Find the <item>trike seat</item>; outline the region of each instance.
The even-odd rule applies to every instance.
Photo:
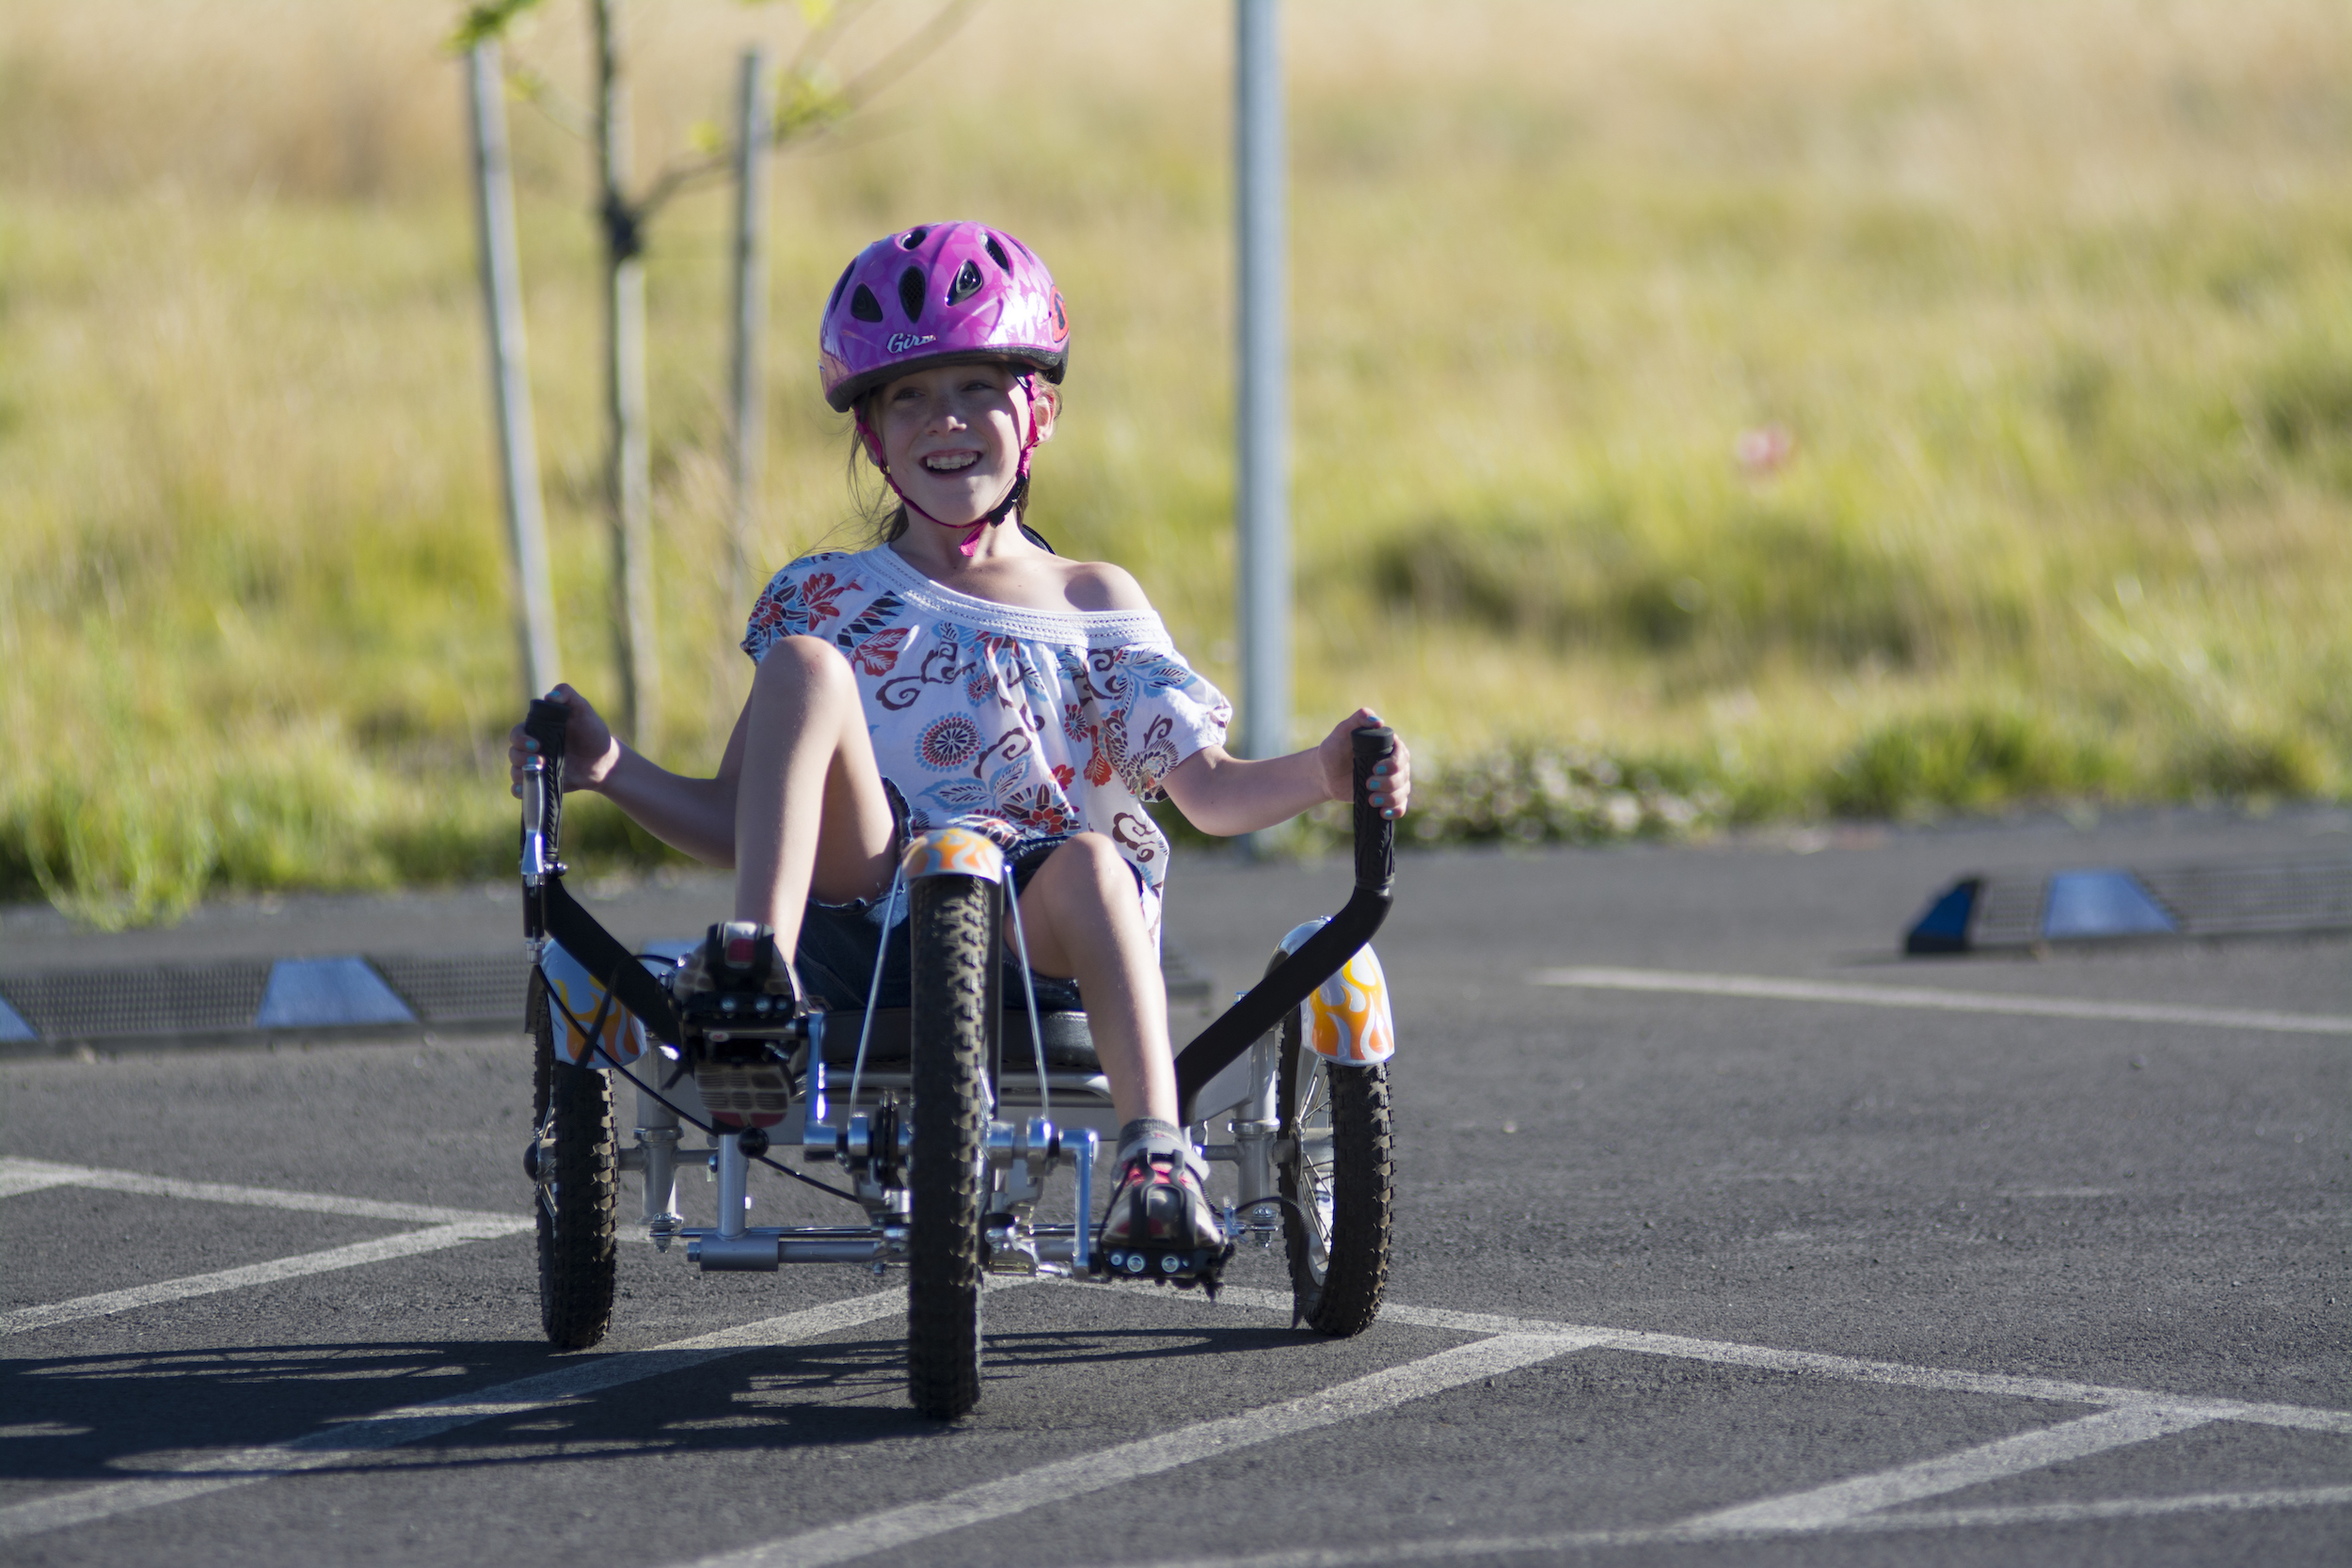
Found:
[[[1039,1033],[1043,1037],[1046,1068],[1052,1071],[1094,1074],[1102,1070],[1084,1010],[1041,1010]],[[874,1011],[872,1032],[866,1045],[866,1069],[876,1073],[903,1073],[909,1070],[912,1010],[905,1008],[879,1008]],[[827,1012],[823,1038],[823,1058],[829,1075],[844,1083],[856,1060],[864,1012],[851,1010]],[[1001,1014],[1002,1067],[1007,1074],[1037,1070],[1027,1008],[1015,1004]]]

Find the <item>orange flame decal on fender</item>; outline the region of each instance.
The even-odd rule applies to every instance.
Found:
[[[942,875],[963,875],[992,881],[1002,881],[1004,867],[1003,852],[995,843],[983,834],[964,829],[949,828],[925,832],[909,845],[902,861],[903,873],[908,881]]]
[[[572,1063],[596,1066],[633,1063],[646,1053],[649,1044],[643,1023],[615,1000],[608,1004],[604,988],[559,943],[548,942],[539,961],[553,1001],[561,1005],[551,1008],[564,1033],[559,1048]],[[596,1020],[600,1006],[604,1015],[593,1040],[583,1028]],[[591,1044],[601,1052],[606,1061],[590,1063]]]
[[[1374,949],[1368,943],[1308,997],[1307,1040],[1316,1053],[1335,1063],[1371,1067],[1388,1061],[1395,1053],[1395,1032],[1383,970]],[[1279,943],[1283,952],[1294,953],[1328,920],[1318,919],[1295,928]]]

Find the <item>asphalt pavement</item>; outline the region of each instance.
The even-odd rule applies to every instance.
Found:
[[[2340,1563],[2352,1552],[2352,1291],[2344,1219],[2352,1135],[2352,940],[2339,934],[2074,947],[2002,958],[1901,958],[1900,930],[1951,878],[1972,871],[2343,856],[2352,814],[2309,810],[2255,818],[2216,812],[1775,835],[1703,846],[1409,854],[1380,948],[1397,1000],[1398,1236],[1387,1309],[1361,1338],[1329,1342],[1291,1328],[1279,1256],[1244,1256],[1220,1301],[1139,1288],[1020,1282],[990,1295],[990,1378],[978,1411],[951,1427],[916,1418],[903,1399],[903,1309],[889,1282],[840,1265],[705,1277],[678,1255],[625,1245],[614,1332],[595,1353],[557,1355],[539,1338],[523,1147],[530,1066],[516,1036],[474,1034],[0,1062],[0,1564],[467,1563],[518,1555],[644,1563]],[[208,909],[174,930],[96,938],[32,910],[0,912],[0,969],[176,962],[516,942],[515,894],[502,887],[392,900],[302,898]],[[1258,865],[1180,858],[1167,911],[1170,944],[1226,992],[1249,981],[1282,929],[1345,898],[1346,867]],[[589,891],[631,941],[691,933],[723,909],[720,884],[696,878]],[[767,1183],[755,1218],[829,1217],[817,1197]]]

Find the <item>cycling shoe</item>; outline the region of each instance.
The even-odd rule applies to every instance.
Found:
[[[781,1123],[790,1103],[790,1085],[785,1060],[806,1028],[796,980],[769,927],[745,921],[714,925],[673,980],[689,1066],[714,1125],[730,1128],[769,1127]]]
[[[1116,1161],[1118,1175],[1093,1252],[1096,1269],[1112,1276],[1207,1288],[1212,1293],[1233,1249],[1200,1185],[1205,1172],[1180,1128],[1147,1118],[1130,1122],[1123,1131]]]

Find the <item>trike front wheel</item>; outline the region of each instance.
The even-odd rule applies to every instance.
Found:
[[[972,1410],[980,1392],[982,1259],[983,1143],[988,1114],[986,1006],[993,951],[993,884],[959,875],[917,879],[911,890],[910,933],[914,956],[911,1028],[913,1115],[908,1250],[910,1394],[916,1410],[933,1418],[953,1419]]]
[[[1296,1319],[1319,1334],[1341,1338],[1362,1332],[1376,1317],[1384,1295],[1391,1244],[1393,1180],[1390,1099],[1386,1066],[1334,1065],[1308,1047],[1302,1037],[1301,1008],[1293,1008],[1280,1028],[1277,1107],[1284,1152],[1277,1164]]]
[[[601,1341],[610,1327],[615,1293],[616,1139],[612,1092],[607,1073],[564,1060],[544,975],[533,969],[527,995],[526,1019],[534,1056],[534,1171],[538,1274],[543,1326],[549,1342],[563,1349],[584,1349]]]

